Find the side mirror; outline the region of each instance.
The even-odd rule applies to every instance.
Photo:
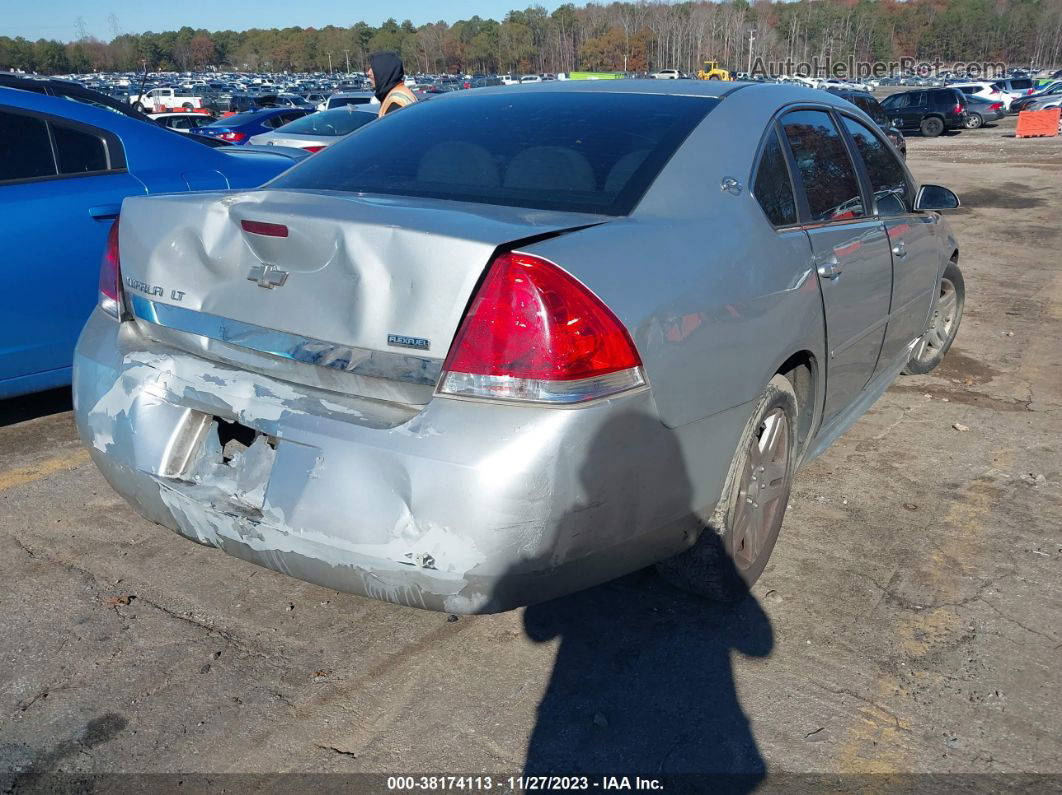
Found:
[[[930,210],[935,211],[957,209],[960,205],[959,198],[950,189],[937,185],[927,184],[920,187],[915,202],[915,211],[922,211]]]

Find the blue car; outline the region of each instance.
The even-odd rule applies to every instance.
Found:
[[[0,399],[70,384],[73,345],[97,301],[100,267],[110,229],[125,197],[153,193],[255,187],[290,167],[295,160],[282,154],[235,147],[210,148],[181,134],[98,107],[16,89],[0,88],[0,203],[4,208],[0,229],[6,255],[1,269],[6,287],[0,303]]]
[[[267,132],[309,114],[314,112],[315,108],[288,108],[271,108],[248,111],[221,118],[211,123],[190,131],[194,134],[218,138],[231,144],[240,145],[246,144],[252,136]]]

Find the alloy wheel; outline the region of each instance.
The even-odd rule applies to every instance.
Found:
[[[737,493],[732,525],[733,541],[733,560],[740,569],[747,569],[756,562],[767,540],[773,537],[774,524],[780,521],[785,511],[785,502],[788,498],[790,470],[790,441],[789,422],[784,409],[775,408],[764,417],[751,443]]]
[[[955,331],[955,322],[958,306],[958,296],[955,286],[951,280],[946,277],[942,279],[940,291],[929,327],[914,351],[914,358],[920,360],[931,357],[946,347]]]

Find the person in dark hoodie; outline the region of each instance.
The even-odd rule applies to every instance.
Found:
[[[374,88],[374,96],[381,102],[378,116],[383,116],[395,110],[416,102],[416,98],[404,83],[404,69],[400,58],[395,52],[383,51],[370,55],[370,64],[367,75]]]

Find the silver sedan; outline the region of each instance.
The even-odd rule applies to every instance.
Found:
[[[312,153],[326,148],[376,118],[376,113],[358,109],[354,106],[347,106],[342,108],[317,112],[297,119],[268,132],[252,136],[248,142],[253,145],[280,146],[303,149]]]
[[[653,564],[680,586],[717,598],[738,598],[761,573],[779,534],[795,473],[863,414],[902,371],[925,373],[940,362],[957,334],[965,297],[956,241],[938,212],[959,205],[949,189],[918,184],[869,116],[837,96],[785,85],[625,80],[487,88],[422,102],[361,128],[257,190],[126,199],[102,268],[100,302],[78,341],[74,373],[76,416],[81,435],[106,479],[144,516],[191,539],[297,578],[406,605],[462,613],[498,611],[572,592]]]

